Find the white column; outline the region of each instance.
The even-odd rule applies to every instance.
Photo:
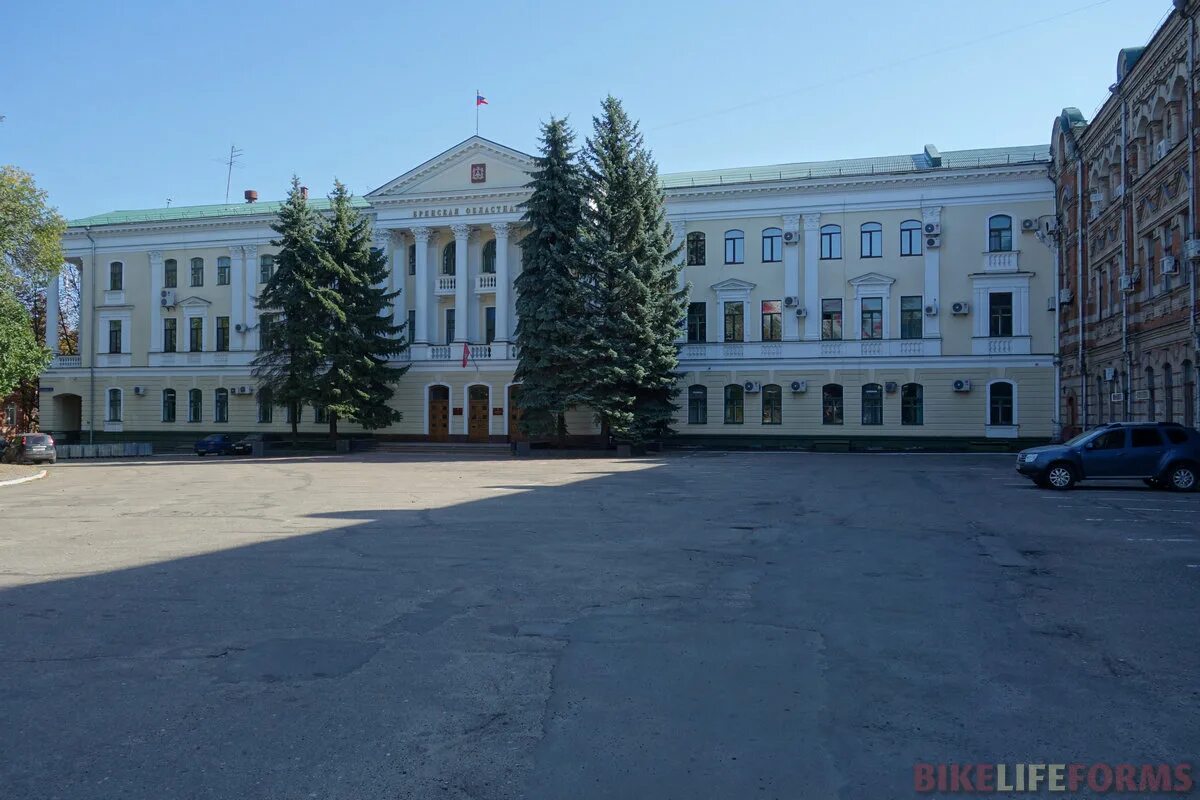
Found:
[[[672,232],[671,249],[679,248],[679,252],[673,263],[678,267],[676,285],[676,291],[684,291],[687,284],[683,267],[686,262],[686,247],[683,246],[686,239],[686,220],[669,220]],[[685,323],[677,332],[675,343],[686,343],[687,332]],[[684,318],[686,321],[687,308],[685,300],[684,313]]]
[[[821,300],[819,292],[820,224],[820,213],[803,214],[804,236],[804,257],[802,266],[804,290],[801,304],[807,311],[804,327],[804,340],[820,340]]]
[[[509,315],[510,292],[511,282],[508,266],[509,223],[493,223],[492,227],[496,240],[496,261],[495,322],[496,338],[492,356],[499,358],[507,356],[507,344],[510,340]]]
[[[934,316],[925,316],[923,320],[923,336],[931,338],[940,337],[940,249],[923,247],[924,263],[923,305],[935,304],[939,306],[939,314]],[[942,206],[922,208],[922,224],[940,224],[940,217]],[[980,309],[981,313],[986,317],[986,312]]]
[[[416,329],[412,336],[412,342],[426,344],[430,341],[429,309],[431,288],[429,270],[429,243],[431,231],[428,227],[415,227],[411,229],[416,245],[416,272],[414,284]]]
[[[59,354],[59,328],[60,306],[60,291],[59,286],[60,276],[56,273],[48,281],[46,293],[45,345],[55,357]],[[158,297],[156,293],[152,299],[155,308],[157,308]]]
[[[149,339],[151,352],[162,352],[163,344],[161,293],[163,286],[164,271],[162,251],[149,251],[150,289],[149,305],[150,309],[150,324]]]
[[[230,350],[243,350],[243,344],[245,327],[244,320],[245,295],[241,288],[244,284],[244,247],[239,245],[229,247],[231,261],[229,286],[227,290],[230,296]]]
[[[800,265],[799,226],[800,219],[798,215],[785,215],[783,219],[784,242],[783,247],[784,287],[784,295],[798,298],[800,294]],[[787,307],[785,302],[782,312],[782,335],[784,340],[792,341],[800,339],[800,325],[794,309]],[[810,314],[815,312],[810,308]],[[806,297],[805,302],[809,302]]]
[[[405,277],[407,249],[407,244],[405,237],[400,235],[398,241],[394,237],[392,243],[391,256],[389,260],[389,279],[388,286],[389,292],[400,292],[393,300],[392,325],[400,325],[407,322],[407,298]],[[401,334],[411,342],[412,338],[412,331],[405,331]],[[392,231],[398,234],[400,231]]]
[[[259,269],[257,244],[243,246],[244,262],[241,278],[242,289],[238,290],[239,282],[236,277],[231,281],[234,291],[240,291],[241,297],[240,302],[245,310],[243,322],[245,331],[240,339],[240,349],[247,351],[257,351],[259,346],[258,315],[256,305],[257,280]]]
[[[469,242],[470,226],[463,224],[457,224],[450,226],[455,238],[455,343],[468,342],[468,317],[470,313],[468,303],[469,291],[469,283],[467,250]]]

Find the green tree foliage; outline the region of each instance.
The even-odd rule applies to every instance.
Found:
[[[580,284],[586,294],[586,324],[578,356],[587,369],[587,403],[595,410],[602,427],[617,438],[637,445],[656,440],[669,433],[676,410],[678,353],[675,343],[684,313],[685,293],[678,289],[679,266],[675,262],[680,248],[671,248],[672,234],[667,223],[655,163],[639,131],[616,98],[607,97],[583,152],[584,188],[583,222],[579,245],[581,260]]]
[[[16,294],[36,289],[43,289],[52,278],[57,275],[63,260],[61,240],[66,228],[65,220],[47,202],[47,192],[38,188],[31,175],[13,166],[0,166],[0,289]]]
[[[564,411],[579,401],[586,376],[578,354],[581,321],[584,315],[584,297],[579,284],[576,244],[581,222],[582,177],[573,150],[574,135],[564,120],[552,119],[542,127],[542,146],[530,184],[531,196],[525,204],[524,221],[531,230],[522,240],[523,268],[515,282],[518,323],[515,336],[520,355],[514,378],[521,382],[520,397],[523,429],[530,435],[565,434]]]
[[[48,364],[52,354],[39,344],[27,310],[11,291],[0,289],[0,398],[9,395],[22,383],[33,381]]]

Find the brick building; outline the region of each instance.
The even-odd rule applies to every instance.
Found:
[[[1109,96],[1089,123],[1076,108],[1065,108],[1055,121],[1051,138],[1051,175],[1056,190],[1056,223],[1045,227],[1057,244],[1059,288],[1060,419],[1064,434],[1113,420],[1173,420],[1192,425],[1197,419],[1198,312],[1196,270],[1200,263],[1200,238],[1197,229],[1196,166],[1196,23],[1200,1],[1176,0],[1172,11],[1146,46],[1121,49]]]

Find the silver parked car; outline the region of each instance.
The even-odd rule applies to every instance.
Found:
[[[25,433],[10,437],[0,459],[7,463],[55,463],[57,454],[54,440],[50,435],[42,433]]]

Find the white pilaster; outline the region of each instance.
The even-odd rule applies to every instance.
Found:
[[[784,215],[783,220],[784,241],[783,248],[784,285],[784,296],[800,297],[800,278],[799,215]],[[782,310],[782,335],[784,340],[792,341],[800,339],[800,325],[794,308],[788,308],[785,304]],[[810,307],[809,314],[814,313]],[[804,302],[808,302],[807,297]]]
[[[411,341],[421,343],[429,343],[430,317],[429,310],[432,287],[429,272],[429,243],[431,231],[428,227],[415,227],[411,229],[416,245],[416,273],[414,282],[416,331],[411,333]]]
[[[935,304],[939,306],[939,314],[934,316],[925,316],[923,322],[923,333],[925,338],[933,338],[940,337],[940,249],[923,247],[924,261],[923,305]],[[940,224],[941,206],[922,208],[922,224]]]
[[[149,299],[150,313],[150,324],[149,339],[151,352],[162,352],[163,344],[163,331],[161,297],[164,277],[164,261],[162,251],[148,251],[150,279],[150,295]]]
[[[391,317],[393,325],[400,325],[406,323],[407,311],[407,295],[405,291],[405,261],[407,253],[406,241],[402,235],[397,239],[398,230],[389,230],[386,243],[390,245],[390,250],[385,250],[388,254],[389,276],[386,282],[386,287],[389,293],[400,293],[392,300],[392,313]],[[411,341],[413,331],[404,331],[401,335]]]
[[[238,287],[244,286],[244,248],[240,245],[229,247],[231,263],[229,285],[228,289],[230,296],[230,350],[244,350],[243,344],[245,336],[245,314],[246,296]]]
[[[236,341],[240,341],[240,349],[247,351],[257,351],[259,341],[258,316],[256,306],[257,277],[259,268],[257,243],[243,246],[243,268],[240,276],[235,273],[231,281],[232,287],[237,287],[240,283],[243,287],[241,302],[244,313],[243,319],[244,329],[243,335]]]
[[[46,294],[45,343],[48,350],[56,357],[59,353],[59,329],[60,307],[60,293],[59,286],[60,276],[56,273],[48,281]],[[158,298],[156,293],[153,298],[153,302],[156,308]]]
[[[509,223],[493,223],[492,227],[496,240],[496,278],[495,313],[496,345],[493,349],[493,354],[508,353],[506,344],[510,341],[509,314],[510,291],[511,281],[508,265]]]
[[[820,219],[820,213],[803,214],[804,236],[803,280],[804,290],[800,304],[808,310],[805,319],[803,335],[805,340],[819,340],[821,328],[821,300],[819,294]]]
[[[457,224],[450,226],[455,238],[455,342],[459,343],[469,341],[469,322],[470,308],[468,302],[469,294],[468,253],[470,226],[463,224]]]

